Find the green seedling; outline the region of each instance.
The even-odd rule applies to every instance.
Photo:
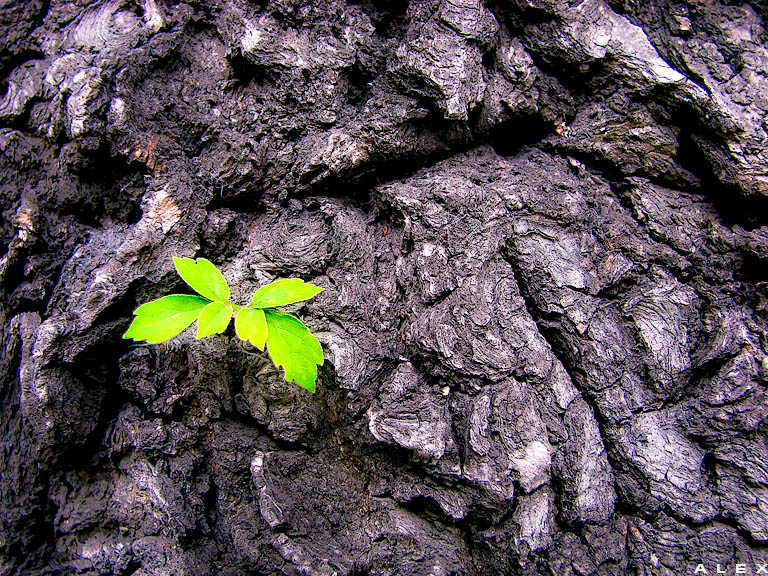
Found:
[[[317,339],[299,319],[275,308],[312,298],[324,289],[295,278],[278,280],[258,289],[247,306],[239,306],[230,302],[230,289],[223,275],[211,262],[203,258],[194,259],[173,257],[174,264],[179,275],[198,295],[173,294],[141,305],[134,312],[135,317],[123,337],[150,343],[159,343],[169,340],[197,321],[197,339],[224,332],[228,326],[231,318],[235,317],[235,332],[240,339],[249,342],[262,351],[266,347],[275,366],[283,368],[286,381],[293,381],[314,393],[318,366],[324,363],[323,351]]]

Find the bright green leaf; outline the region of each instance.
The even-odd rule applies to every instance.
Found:
[[[323,351],[318,341],[298,318],[273,308],[309,299],[324,289],[296,278],[279,280],[261,288],[253,295],[251,306],[242,308],[229,303],[230,290],[224,277],[211,262],[203,258],[194,259],[174,257],[174,265],[184,281],[201,295],[171,295],[142,305],[134,311],[135,318],[123,337],[155,343],[167,341],[198,320],[197,339],[225,331],[235,309],[235,328],[237,336],[263,350],[266,346],[275,366],[283,369],[286,381],[293,381],[314,393],[317,376],[317,366],[324,364]]]
[[[259,309],[242,308],[237,314],[235,321],[235,328],[237,336],[243,340],[250,341],[254,346],[263,351],[267,337],[267,327],[265,314],[263,310]]]
[[[231,305],[218,302],[210,302],[202,311],[199,316],[198,321],[197,339],[223,332],[226,330],[233,312],[233,309]]]
[[[323,288],[304,282],[298,278],[285,279],[278,280],[260,288],[254,293],[250,306],[254,308],[268,308],[285,305],[311,298],[323,290]]]
[[[144,340],[150,343],[159,343],[170,339],[178,334],[190,325],[210,302],[198,296],[190,295],[170,295],[141,305],[134,312],[135,318],[123,338],[131,338],[135,340]]]
[[[267,324],[267,345],[269,354],[276,367],[281,367],[285,370],[285,381],[293,381],[314,393],[317,374],[317,365],[323,365],[323,352],[319,342],[299,319],[291,315],[268,309],[265,313]]]
[[[189,258],[182,258],[174,257],[173,260],[177,271],[184,281],[197,292],[208,299],[223,302],[228,301],[230,294],[229,288],[225,279],[219,270],[208,260],[204,258],[198,258],[196,261]]]

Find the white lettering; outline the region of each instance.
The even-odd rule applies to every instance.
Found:
[[[750,565],[743,563],[738,563],[734,565],[734,570],[733,574],[740,575],[750,574]],[[754,563],[755,574],[760,575],[758,574],[768,575],[768,563]],[[710,573],[704,563],[698,563],[694,569],[693,574],[710,574]],[[716,571],[715,573],[720,575],[729,573],[729,565],[716,564]]]

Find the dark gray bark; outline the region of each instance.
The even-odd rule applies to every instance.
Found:
[[[768,216],[768,12],[760,3],[531,0],[293,1],[61,1],[0,4],[2,98],[0,105],[2,360],[0,376],[0,574],[154,575],[353,574],[685,574],[745,563],[751,575],[768,559]],[[199,342],[189,330],[165,345],[136,346],[121,338],[138,303],[186,289],[173,270],[174,256],[207,256],[224,270],[236,302],[244,303],[257,286],[278,277],[299,276],[326,288],[317,298],[294,309],[322,341],[326,357],[315,395],[285,381],[266,356],[242,345],[232,331]]]

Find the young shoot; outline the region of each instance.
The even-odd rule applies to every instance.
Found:
[[[234,316],[236,335],[242,340],[249,342],[262,351],[266,348],[275,366],[284,370],[285,381],[293,381],[311,392],[315,391],[318,365],[322,365],[324,360],[322,349],[317,339],[299,319],[276,308],[315,297],[323,289],[295,278],[277,280],[256,290],[247,306],[240,306],[230,302],[230,289],[224,277],[214,264],[204,258],[193,259],[173,257],[174,264],[179,275],[199,295],[173,294],[143,304],[134,311],[134,319],[123,337],[150,343],[159,343],[169,340],[197,321],[197,338],[199,339],[225,331]]]

